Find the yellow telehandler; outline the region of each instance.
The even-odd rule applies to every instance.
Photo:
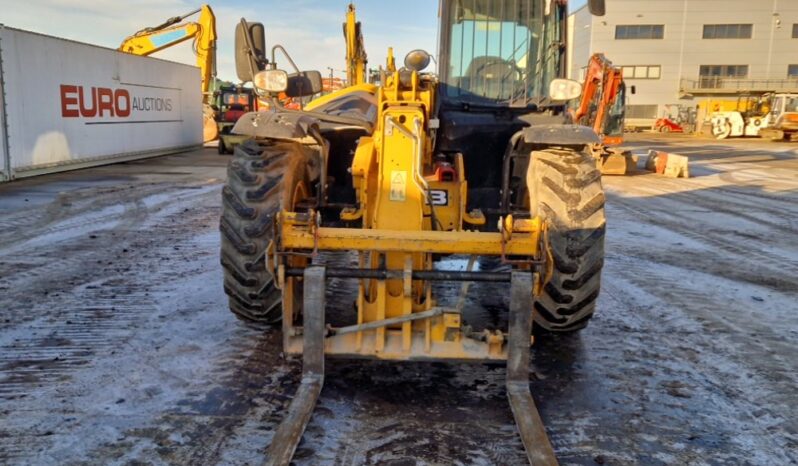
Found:
[[[381,86],[360,83],[311,101],[301,110],[281,109],[275,98],[281,92],[290,97],[314,95],[322,89],[319,71],[300,72],[283,47],[275,45],[267,59],[261,25],[242,20],[236,31],[236,67],[241,81],[251,80],[262,98],[273,99],[272,111],[245,114],[232,131],[252,138],[235,149],[222,193],[221,252],[225,288],[232,312],[243,319],[282,326],[284,353],[303,356],[302,383],[270,443],[267,464],[288,465],[322,391],[325,357],[442,361],[506,362],[509,402],[530,464],[558,463],[529,389],[529,355],[533,325],[552,332],[572,332],[585,326],[595,310],[603,261],[605,221],[601,175],[588,147],[601,141],[591,128],[572,124],[566,106],[582,92],[580,83],[565,79],[566,2],[561,0],[441,0],[438,73],[426,72],[431,56],[421,49],[408,52],[400,68],[389,51]],[[463,324],[462,306],[437,301],[432,282],[461,282],[461,299],[472,282],[509,283],[508,329],[476,331]],[[357,282],[356,313],[345,325],[328,326],[325,293],[327,279]],[[468,270],[456,271],[436,268],[436,261],[447,255],[469,256]],[[505,271],[473,270],[474,259],[486,255],[505,264]],[[334,252],[351,255],[350,267],[330,258]],[[590,0],[590,12],[603,15],[603,0]],[[277,51],[294,70],[289,74],[277,66]]]

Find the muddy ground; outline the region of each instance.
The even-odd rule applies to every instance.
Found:
[[[299,365],[281,357],[279,333],[247,326],[229,314],[221,285],[217,223],[226,158],[204,151],[41,177],[0,185],[0,464],[258,464],[299,381]],[[631,135],[628,146],[639,152],[652,147],[690,155],[693,179],[669,179],[650,174],[605,178],[608,223],[607,253],[598,312],[587,329],[576,335],[540,337],[533,349],[531,389],[562,464],[796,464],[798,456],[798,146],[752,140],[723,142],[680,136]],[[504,393],[502,366],[331,361],[319,405],[294,459],[299,465],[397,464],[524,464],[525,458]],[[502,289],[473,286],[465,318],[480,326],[504,325]],[[327,300],[330,307],[348,309],[353,301],[345,285],[335,284]]]

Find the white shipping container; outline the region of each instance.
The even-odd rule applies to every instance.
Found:
[[[9,180],[8,168],[9,164],[9,154],[7,148],[5,112],[6,107],[5,103],[2,68],[2,56],[0,53],[0,182]]]
[[[196,148],[202,144],[202,108],[199,69],[192,66],[119,52],[114,50],[0,26],[0,99],[2,103],[0,133],[3,155],[0,167],[6,180],[18,177],[176,152]]]

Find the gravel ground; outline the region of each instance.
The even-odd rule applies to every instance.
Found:
[[[41,177],[0,185],[0,464],[258,464],[298,384],[300,365],[281,356],[279,332],[244,325],[227,312],[218,259],[217,221],[226,159],[210,150]],[[692,179],[669,179],[650,174],[603,179],[608,195],[607,253],[599,308],[589,327],[577,335],[539,337],[532,354],[531,388],[562,464],[796,464],[798,457],[798,146],[754,140],[718,141],[681,136],[631,135],[627,145],[636,152],[656,148],[691,156]],[[504,369],[498,366],[331,361],[321,400],[294,460],[299,465],[395,464],[524,464],[525,458],[504,393]],[[464,311],[474,325],[504,326],[504,291],[474,285]],[[327,299],[331,308],[348,309],[352,301],[346,284],[334,283]],[[454,287],[443,287],[440,295],[451,298]],[[445,266],[462,266],[456,257]]]

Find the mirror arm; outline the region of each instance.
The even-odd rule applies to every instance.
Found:
[[[272,59],[271,61],[273,69],[276,69],[276,61],[275,52],[279,49],[287,59],[291,65],[294,69],[297,74],[302,73],[297,66],[283,46],[278,44],[273,46],[272,51]]]

